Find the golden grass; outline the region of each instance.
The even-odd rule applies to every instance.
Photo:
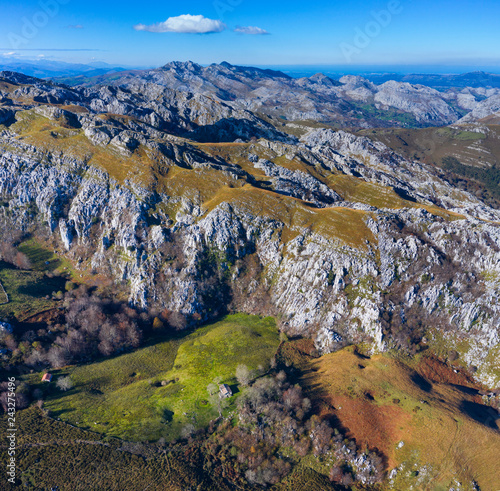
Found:
[[[422,208],[426,210],[430,213],[434,215],[439,216],[445,219],[450,221],[466,219],[464,215],[438,207],[434,205],[419,205],[416,207]]]
[[[229,149],[234,148],[248,148],[249,144],[250,143],[240,142],[241,143],[233,142],[192,142],[193,146],[199,147],[213,151],[218,152],[221,148],[225,148]]]
[[[417,203],[402,198],[390,187],[369,183],[361,179],[352,176],[342,175],[331,175],[328,180],[329,186],[344,199],[348,201],[353,201],[362,203],[379,208],[399,209],[406,208],[423,208],[433,215],[439,216],[448,220],[465,219],[463,215],[443,209],[434,205],[429,205]]]
[[[296,198],[280,195],[272,191],[261,189],[247,184],[241,187],[233,188],[225,186],[219,189],[215,197],[204,203],[204,209],[209,212],[222,203],[237,204],[239,209],[255,216],[280,220],[285,226],[283,237],[285,241],[292,239],[307,228],[327,238],[335,238],[353,247],[362,248],[366,247],[366,242],[375,242],[374,236],[367,226],[364,220],[368,213],[363,211],[339,207],[335,207],[319,209],[313,208]]]
[[[330,175],[328,182],[331,188],[341,196],[344,200],[351,201],[355,201],[379,208],[389,208],[396,209],[408,207],[413,207],[415,204],[400,197],[392,188],[380,185],[369,183],[353,176],[343,175]]]
[[[218,190],[224,186],[238,186],[238,179],[226,176],[222,172],[212,169],[187,169],[175,166],[169,169],[167,177],[160,180],[162,187],[162,191],[167,193],[171,196],[184,197],[188,197],[197,202],[204,202],[211,199],[217,194]]]
[[[0,82],[0,89],[1,91],[10,93],[14,91],[20,87],[17,85],[12,84],[3,80],[1,81]]]
[[[330,177],[331,173],[329,170],[322,169],[320,166],[316,167],[303,162],[298,158],[289,159],[285,156],[282,156],[271,159],[275,164],[288,169],[292,171],[298,171],[306,173],[311,175],[328,186],[329,184],[328,178]]]
[[[441,485],[448,485],[454,477],[463,482],[476,481],[482,489],[495,490],[498,483],[498,469],[500,450],[500,432],[474,419],[463,407],[479,405],[480,399],[459,386],[443,383],[427,383],[405,364],[387,355],[376,355],[369,359],[359,357],[353,348],[347,348],[336,353],[324,356],[311,364],[312,371],[305,376],[305,384],[314,388],[326,405],[324,409],[325,413],[333,411],[340,422],[361,445],[365,444],[370,448],[377,448],[387,456],[389,468],[406,463],[431,466],[428,476],[415,489],[436,489]],[[398,489],[409,489],[411,477],[401,477]],[[399,441],[404,441],[404,447],[398,448]]]
[[[113,178],[122,183],[127,179],[136,180],[147,186],[154,181],[153,166],[154,162],[149,158],[145,149],[140,146],[131,156],[125,156],[111,146],[105,147],[94,146],[85,136],[81,130],[70,130],[59,125],[59,123],[37,114],[32,111],[24,111],[18,114],[18,120],[11,128],[19,134],[19,138],[43,150],[52,151],[56,149],[63,152],[65,156],[81,159],[86,159],[89,163],[105,170]]]
[[[55,105],[61,109],[69,111],[75,113],[85,114],[89,113],[89,110],[85,107],[77,105]]]

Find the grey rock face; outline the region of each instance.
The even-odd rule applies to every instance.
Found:
[[[273,178],[273,188],[276,192],[297,198],[306,201],[308,201],[319,207],[324,207],[341,200],[340,196],[320,181],[306,173],[299,171],[291,171],[264,159],[260,159],[254,164],[255,168],[263,170],[266,175]]]
[[[12,91],[0,91],[0,96],[7,101],[18,99],[24,101],[32,99],[34,103],[82,106],[97,114],[109,113],[134,117],[150,127],[205,141],[233,141],[239,138],[247,140],[253,137],[280,140],[287,138],[273,126],[253,113],[259,112],[277,118],[292,120],[313,120],[342,124],[347,127],[365,128],[392,125],[406,126],[410,115],[415,126],[444,125],[460,121],[465,111],[469,112],[462,121],[468,122],[475,121],[498,111],[496,102],[499,92],[498,88],[479,88],[451,89],[441,92],[425,86],[393,81],[377,85],[357,76],[344,76],[338,82],[320,74],[308,78],[294,79],[280,72],[233,66],[227,63],[205,67],[189,62],[185,63],[175,62],[154,70],[138,71],[109,79],[109,85],[69,88],[11,72],[2,72],[1,77],[18,87]],[[392,116],[390,120],[382,115],[390,110]]]
[[[347,126],[364,127],[388,125],[385,119],[365,112],[359,104],[368,104],[381,113],[390,109],[412,116],[415,120],[415,125],[445,125],[458,121],[463,115],[457,108],[469,111],[482,107],[487,113],[489,103],[484,103],[483,99],[498,96],[498,89],[479,88],[451,89],[441,92],[429,87],[402,82],[390,81],[377,85],[359,76],[344,76],[338,82],[320,74],[307,78],[293,79],[283,73],[246,67],[237,67],[226,63],[204,67],[191,62],[184,63],[174,62],[158,69],[126,74],[110,83],[138,92],[138,87],[149,92],[153,87],[156,92],[171,90],[178,94],[195,94],[195,98],[203,96],[238,110],[257,111],[291,120],[318,120],[331,123],[340,122]],[[396,118],[391,121],[391,125],[406,125]],[[119,114],[126,110],[121,106]],[[101,105],[99,110],[105,110]]]
[[[459,122],[460,123],[476,122],[477,121],[493,114],[500,111],[500,94],[494,95],[484,100],[479,102],[473,107],[471,112],[462,118]]]
[[[8,205],[0,207],[0,219],[3,225],[29,231],[35,224],[59,242],[64,254],[80,262],[82,270],[103,272],[129,288],[129,301],[145,309],[154,306],[208,319],[216,297],[217,309],[230,303],[230,292],[239,292],[244,306],[258,296],[267,296],[272,309],[280,314],[283,331],[314,337],[318,350],[328,352],[347,342],[368,342],[374,352],[399,346],[397,336],[388,329],[389,320],[406,328],[418,317],[436,340],[440,335],[450,348],[460,349],[462,361],[478,367],[477,377],[490,386],[500,383],[491,363],[491,354],[500,341],[500,213],[473,196],[448,184],[429,166],[402,158],[384,145],[343,131],[312,129],[299,140],[283,136],[246,110],[223,104],[215,117],[205,110],[220,104],[214,99],[193,97],[183,90],[178,102],[167,105],[153,102],[155,95],[167,93],[154,79],[148,95],[141,89],[105,87],[77,91],[82,110],[74,113],[82,129],[76,128],[61,109],[34,103],[38,117],[61,124],[62,131],[77,132],[89,145],[82,154],[72,157],[59,149],[56,138],[52,148],[32,143],[9,126],[0,135],[0,199]],[[215,157],[200,144],[165,132],[166,119],[187,130],[188,121],[178,114],[203,102],[199,108],[200,126],[187,131],[218,124],[228,116],[242,122],[241,131],[260,129],[270,137],[232,148],[242,148],[235,158],[226,157],[224,145]],[[404,205],[383,205],[360,194],[348,202],[330,185],[330,178],[340,177],[402,198]],[[106,168],[108,162],[91,160],[91,151],[106,150],[109,158],[119,157],[117,165],[135,165],[138,177],[114,178]],[[178,80],[206,85],[206,69],[187,65]],[[310,83],[323,86],[323,90],[337,90],[340,86],[318,77]],[[347,80],[352,89],[374,90],[364,80]],[[249,280],[246,276],[245,261],[252,259],[258,266]],[[173,77],[173,67],[162,73],[151,73],[151,77]],[[275,83],[291,83],[288,78],[273,74]],[[244,75],[265,78],[261,71]],[[231,65],[222,68],[237,76]],[[27,115],[16,107],[15,116]]]
[[[436,125],[453,123],[459,118],[459,114],[449,106],[447,102],[438,91],[424,86],[416,86],[406,83],[390,81],[379,86],[377,92],[374,97],[375,102],[386,106],[390,106],[413,114],[419,122],[431,123]]]

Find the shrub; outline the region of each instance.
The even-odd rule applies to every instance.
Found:
[[[185,315],[184,315],[180,312],[171,312],[168,316],[168,322],[171,327],[177,330],[184,330],[187,326],[187,320]]]
[[[238,383],[244,386],[248,386],[252,379],[252,373],[249,368],[245,365],[241,364],[239,364],[236,369],[236,373],[235,373]]]
[[[152,324],[153,330],[161,330],[164,328],[164,324],[162,320],[158,317],[155,317],[153,321],[153,326]]]
[[[65,284],[65,290],[68,291],[68,292],[73,290],[76,289],[77,285],[75,283],[71,281],[67,281]]]
[[[69,376],[65,376],[67,377],[62,377],[57,380],[56,385],[57,387],[63,391],[66,391],[72,388],[73,386],[74,385]]]

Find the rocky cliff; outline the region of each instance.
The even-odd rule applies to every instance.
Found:
[[[422,84],[410,83],[399,80],[390,80],[377,84],[359,76],[344,76],[337,81],[320,73],[313,76],[294,79],[281,72],[248,67],[235,66],[225,62],[204,67],[192,62],[172,62],[158,69],[117,73],[79,82],[93,90],[97,86],[125,87],[134,93],[151,91],[153,86],[157,92],[163,87],[174,91],[208,97],[231,107],[238,111],[248,110],[283,120],[309,120],[353,128],[386,127],[420,127],[445,125],[456,122],[470,113],[468,121],[480,114],[484,117],[496,111],[498,95],[500,91],[494,78],[483,77],[483,84],[478,87],[478,77],[462,77],[456,87],[449,86],[440,91],[425,85],[426,79],[422,78]],[[470,79],[471,86],[462,87]],[[434,79],[429,77],[428,84]]]
[[[497,361],[500,332],[500,212],[483,204],[478,198],[447,183],[433,167],[401,157],[381,143],[343,131],[320,128],[307,131],[300,139],[286,134],[247,109],[224,104],[206,95],[193,95],[179,87],[166,88],[155,79],[121,87],[109,86],[76,90],[4,72],[1,87],[3,121],[0,130],[0,219],[3,225],[54,240],[60,253],[72,260],[81,275],[107,274],[128,289],[130,301],[143,308],[156,307],[180,312],[194,319],[207,319],[230,308],[277,315],[285,332],[313,337],[320,352],[329,352],[349,342],[363,343],[373,352],[399,347],[410,351],[432,345],[437,349],[456,350],[463,364],[487,385],[499,385]]]

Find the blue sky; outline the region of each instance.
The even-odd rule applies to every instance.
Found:
[[[158,66],[173,60],[191,60],[204,64],[225,61],[236,64],[271,65],[349,65],[389,65],[406,64],[488,66],[500,66],[500,36],[498,26],[500,15],[500,2],[496,0],[358,0],[351,1],[297,0],[278,2],[258,0],[154,1],[143,2],[94,0],[27,0],[21,1],[1,0],[0,12],[0,55],[11,57],[39,58],[81,62],[100,61],[127,66]],[[217,30],[209,34],[175,32],[189,30]]]

